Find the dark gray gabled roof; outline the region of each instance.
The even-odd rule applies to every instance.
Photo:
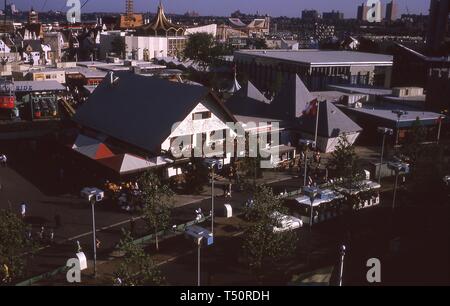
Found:
[[[320,102],[318,135],[323,137],[332,138],[338,137],[344,133],[350,133],[359,132],[363,129],[353,121],[333,104],[332,103],[323,101],[324,102]],[[299,120],[299,125],[300,129],[311,134],[315,134],[316,122],[316,116],[308,115],[303,115]]]
[[[314,99],[312,95],[297,75],[295,77],[287,79],[283,84],[281,89],[272,101],[269,100],[250,82],[234,95],[226,101],[226,106],[235,114],[245,116],[271,118],[292,121],[301,116],[306,107],[306,105]]]
[[[251,117],[269,118],[273,118],[278,119],[276,111],[267,98],[249,81],[246,85],[245,85],[237,92],[227,100],[225,104],[228,109],[235,115]]]
[[[272,103],[274,105],[276,105],[277,109],[283,110],[283,115],[286,116],[286,119],[292,119],[300,117],[305,109],[307,104],[315,99],[306,87],[298,75],[295,75],[295,77],[287,79],[279,92],[275,97]]]
[[[159,153],[161,144],[170,134],[172,125],[184,119],[200,101],[208,96],[209,90],[205,87],[173,82],[155,77],[148,77],[126,72],[114,73],[114,77],[119,78],[115,84],[111,85],[110,76],[106,77],[89,98],[86,104],[80,107],[74,117],[74,121],[81,125],[85,126],[150,152]],[[220,101],[216,102],[223,107]]]

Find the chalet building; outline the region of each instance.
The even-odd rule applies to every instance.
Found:
[[[80,107],[74,117],[74,121],[78,124],[82,132],[87,134],[91,137],[103,141],[115,154],[124,155],[120,157],[107,156],[110,160],[114,158],[121,160],[128,156],[134,156],[151,163],[156,167],[164,167],[166,177],[181,174],[181,169],[177,164],[187,162],[188,158],[178,159],[171,154],[172,150],[190,153],[194,150],[200,150],[205,143],[223,144],[226,140],[214,135],[229,131],[227,122],[236,123],[236,119],[213,93],[203,86],[178,83],[154,77],[149,77],[138,75],[128,72],[121,72],[114,74],[110,73],[91,95],[86,103]],[[230,162],[230,156],[218,156],[225,164]],[[183,139],[182,144],[177,143],[177,139]],[[203,152],[204,157],[209,157],[207,153]]]

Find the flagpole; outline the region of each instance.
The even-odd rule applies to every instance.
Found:
[[[438,134],[437,137],[437,144],[439,144],[441,131],[442,123],[442,117],[439,117],[438,121],[439,120]]]
[[[315,138],[315,147],[317,151],[318,149],[318,144],[317,146],[318,136],[319,119],[320,107],[320,101],[317,101],[317,116],[316,121]]]

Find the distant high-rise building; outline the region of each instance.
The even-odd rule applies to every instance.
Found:
[[[389,21],[395,21],[397,18],[398,5],[397,4],[395,1],[396,0],[392,0],[391,2],[386,5],[386,20]]]
[[[322,15],[322,19],[325,21],[336,21],[344,19],[344,14],[338,11],[334,11],[334,10],[331,12],[323,12]]]
[[[367,21],[367,14],[369,7],[365,4],[367,3],[362,3],[359,7],[358,5],[357,14],[357,20],[360,21]]]
[[[438,53],[443,47],[446,41],[446,39],[449,35],[448,30],[448,18],[450,11],[450,0],[431,0],[430,9],[428,34],[427,37],[427,41],[428,49],[433,53]]]
[[[15,4],[11,3],[6,6],[6,14],[10,16],[19,13],[19,12],[16,7]]]
[[[369,11],[371,8],[369,5],[368,7],[366,3],[362,3],[359,7],[358,5],[357,16],[357,20],[360,21],[368,21],[368,20],[367,16]],[[384,8],[382,4],[380,7],[380,15],[376,16],[374,14],[374,22],[381,22],[382,17],[384,14],[383,15]]]
[[[309,21],[314,21],[318,20],[320,16],[317,10],[303,10],[301,15],[302,19],[302,20]]]

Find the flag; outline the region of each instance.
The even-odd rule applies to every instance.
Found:
[[[303,115],[310,116],[314,116],[317,114],[318,108],[318,100],[316,99],[307,104],[305,109],[303,111]]]

